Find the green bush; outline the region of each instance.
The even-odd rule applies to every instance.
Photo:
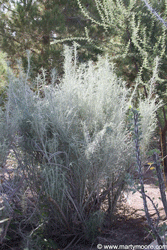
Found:
[[[58,235],[69,233],[73,235],[84,234],[88,238],[87,230],[91,230],[92,240],[97,235],[98,229],[103,223],[103,216],[99,217],[102,209],[106,212],[113,214],[122,191],[126,186],[126,177],[133,162],[134,153],[133,144],[133,138],[129,129],[128,114],[129,108],[133,103],[134,94],[126,87],[126,83],[116,76],[113,65],[109,63],[108,57],[99,57],[97,64],[91,63],[78,65],[76,46],[72,48],[65,46],[64,53],[65,58],[64,65],[64,75],[60,85],[54,85],[55,75],[53,70],[51,85],[47,85],[45,79],[45,71],[42,77],[37,77],[35,85],[39,87],[35,93],[30,87],[28,74],[21,73],[17,79],[12,75],[9,79],[8,99],[7,108],[9,113],[11,130],[15,135],[16,144],[15,149],[21,151],[18,155],[21,168],[25,171],[30,188],[38,196],[40,216],[46,227],[53,228]],[[146,100],[139,100],[139,107],[141,115],[141,128],[144,135],[142,151],[145,151],[156,126],[155,112],[159,106],[155,99],[151,99],[153,90],[151,90]],[[104,206],[106,199],[108,203]]]

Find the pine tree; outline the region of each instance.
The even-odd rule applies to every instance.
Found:
[[[31,50],[31,65],[35,72],[39,72],[42,67],[49,71],[53,68],[56,67],[59,72],[62,73],[62,66],[63,58],[61,54],[63,50],[63,43],[72,44],[74,36],[85,48],[80,49],[80,53],[83,54],[83,60],[87,60],[91,57],[96,57],[96,53],[100,51],[96,48],[92,49],[92,45],[88,44],[88,39],[85,34],[85,28],[87,25],[89,31],[93,36],[98,35],[98,39],[101,40],[102,33],[101,32],[102,29],[98,30],[94,27],[90,26],[91,21],[87,18],[81,17],[81,13],[76,0],[69,1],[57,0],[34,1],[30,0],[23,0],[16,2],[3,0],[0,6],[1,7],[0,14],[0,27],[1,49],[6,52],[13,65],[14,65],[17,59],[22,59],[24,68],[27,68],[27,50]],[[88,9],[94,12],[93,0],[84,1]]]

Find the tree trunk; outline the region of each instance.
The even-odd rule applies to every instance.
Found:
[[[160,138],[161,148],[161,152],[163,160],[162,159],[164,169],[164,173],[167,173],[167,157],[164,157],[167,155],[166,142],[166,138],[167,126],[167,122],[166,120],[165,125],[163,128],[160,128]]]

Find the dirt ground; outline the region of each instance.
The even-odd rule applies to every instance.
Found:
[[[116,247],[123,249],[128,249],[128,246],[133,245],[135,248],[138,244],[143,249],[154,249],[147,245],[153,243],[154,239],[148,226],[146,219],[144,210],[143,201],[140,193],[138,192],[132,193],[134,192],[130,191],[123,194],[122,203],[119,204],[117,214],[115,219],[115,223],[112,224],[112,226],[104,228],[101,236],[97,238],[97,242],[92,246],[84,246],[82,245],[73,247],[67,249],[74,250],[84,250],[93,249],[91,250],[100,249],[116,249]],[[167,224],[167,220],[165,218],[165,214],[162,202],[160,198],[160,193],[159,189],[157,185],[157,179],[154,170],[150,170],[147,166],[144,170],[144,185],[146,193],[153,201],[157,207],[160,214],[160,218],[159,225],[160,227],[165,221]],[[150,215],[154,223],[156,223],[157,216],[154,208],[150,200],[147,198],[148,207]],[[140,248],[136,248],[136,250]],[[105,247],[108,246],[108,248]],[[145,248],[142,247],[145,246]]]

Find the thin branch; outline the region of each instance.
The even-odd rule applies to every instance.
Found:
[[[6,9],[8,11],[10,11],[14,13],[15,14],[16,14],[18,13],[5,5],[3,5],[3,9]],[[1,11],[3,12],[4,10],[3,11],[1,7]]]
[[[134,115],[134,127],[135,139],[136,157],[137,164],[138,168],[140,184],[141,186],[141,190],[143,201],[145,213],[149,227],[150,227],[153,233],[156,237],[158,244],[158,245],[162,246],[163,244],[163,243],[160,236],[151,219],[149,212],[147,203],[145,190],[144,187],[144,183],[143,179],[142,168],[140,156],[139,138],[139,134],[138,123],[139,115],[137,110],[132,110]]]
[[[55,205],[57,209],[62,217],[62,218],[66,225],[69,231],[70,231],[70,226],[67,220],[67,219],[59,205],[55,200],[50,197],[48,197],[48,200]]]
[[[155,154],[154,152],[153,158],[154,156],[154,161],[156,165],[156,170],[158,178],[160,193],[161,193],[161,197],[165,212],[166,216],[167,219],[167,203],[165,191],[165,185],[161,170],[160,165],[158,161],[159,161],[159,157],[156,152]]]
[[[157,10],[154,10],[151,6],[147,1],[148,0],[142,0],[145,4],[148,9],[161,23],[167,28],[167,22],[164,22],[166,21],[162,18],[161,17],[156,11]]]
[[[166,112],[164,106],[162,108],[164,117],[165,123],[166,121]]]

